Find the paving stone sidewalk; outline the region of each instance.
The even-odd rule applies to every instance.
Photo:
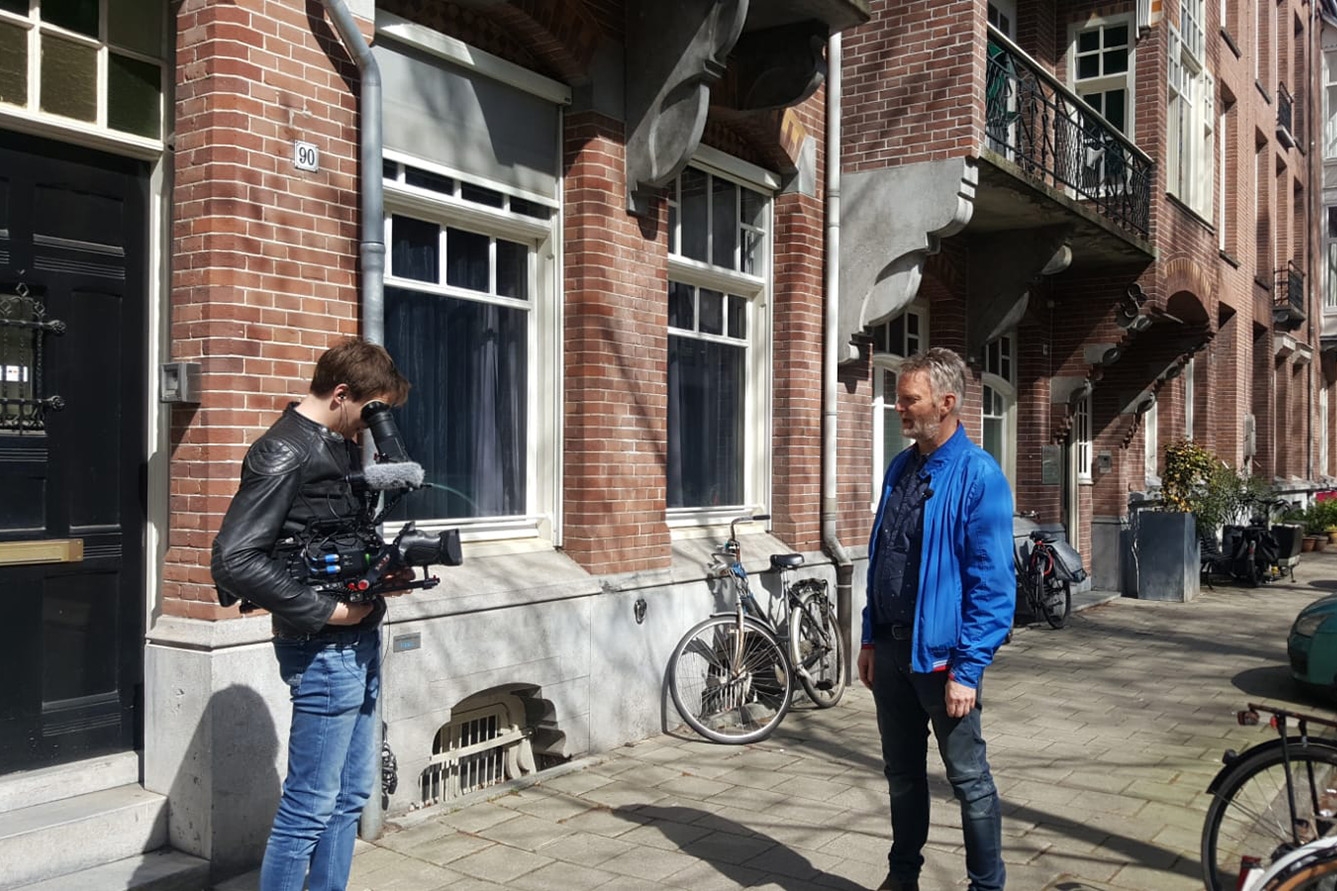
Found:
[[[1208,796],[1203,792],[1225,749],[1262,742],[1269,731],[1237,726],[1232,714],[1252,698],[1326,712],[1329,706],[1307,700],[1289,683],[1284,637],[1298,609],[1337,588],[1337,553],[1305,554],[1298,580],[1253,590],[1219,585],[1188,605],[1117,599],[1078,612],[1063,631],[1036,624],[1021,630],[1001,652],[985,683],[985,733],[1004,806],[1005,854],[1011,891],[1194,891],[1201,888],[1198,846]],[[359,843],[350,890],[357,891],[481,891],[485,889],[648,891],[655,889],[874,889],[885,874],[889,827],[872,701],[866,689],[852,687],[838,707],[823,712],[799,703],[770,741],[743,748],[701,742],[684,731],[665,734],[550,772],[528,787],[479,793],[455,808],[401,817],[376,844]],[[959,812],[933,753],[933,822],[921,886],[924,890],[965,888]],[[249,891],[254,876],[221,885],[219,891]]]

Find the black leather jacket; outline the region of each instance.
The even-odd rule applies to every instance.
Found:
[[[362,467],[357,445],[297,412],[294,402],[268,431],[252,445],[244,459],[240,484],[213,544],[211,570],[223,606],[244,600],[271,611],[276,636],[295,636],[322,632],[338,601],[293,578],[280,544],[303,531],[311,520],[347,520],[351,526],[364,508],[349,481],[351,472]],[[376,627],[385,613],[384,601],[378,597],[371,612],[357,627]],[[350,630],[349,626],[328,626],[328,630]]]

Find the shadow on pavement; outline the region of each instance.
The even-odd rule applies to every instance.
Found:
[[[721,816],[700,809],[678,806],[637,805],[614,808],[611,814],[630,822],[657,829],[683,853],[710,865],[724,877],[743,887],[754,884],[758,873],[763,873],[771,886],[795,891],[809,891],[815,884],[838,891],[866,891],[862,887],[842,877],[823,872],[812,865],[808,859],[772,838]],[[741,856],[750,860],[749,866],[736,861]],[[703,835],[701,825],[708,825],[712,830]]]
[[[1290,702],[1303,702],[1302,692],[1290,676],[1289,669],[1286,665],[1268,665],[1245,670],[1232,677],[1232,684],[1243,693],[1251,697],[1262,697]]]

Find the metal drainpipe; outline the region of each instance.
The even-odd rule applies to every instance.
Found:
[[[361,212],[359,253],[362,335],[366,341],[377,344],[384,344],[384,281],[385,263],[383,181],[382,82],[379,67],[364,36],[343,0],[321,0],[323,7],[358,69],[361,89],[359,139],[360,205]],[[385,826],[381,784],[382,714],[378,696],[372,746],[367,755],[373,762],[373,792],[360,818],[360,835],[366,839],[377,839]],[[369,453],[374,447],[368,442],[363,445]]]
[[[829,36],[827,58],[826,105],[826,220],[824,288],[825,296],[824,312],[821,470],[822,484],[820,523],[823,548],[835,561],[837,613],[844,640],[851,641],[853,560],[837,534],[838,496],[838,417],[839,301],[841,122],[841,69],[842,49],[841,36],[839,32]],[[846,678],[852,665],[851,647],[846,647]]]

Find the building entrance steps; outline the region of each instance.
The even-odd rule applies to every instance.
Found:
[[[1298,580],[1252,589],[1220,585],[1187,604],[1092,595],[1104,602],[1084,609],[1061,631],[1036,624],[1019,630],[986,674],[984,729],[1004,808],[1005,855],[1011,888],[1101,891],[1199,891],[1198,844],[1208,798],[1205,790],[1224,750],[1262,743],[1271,731],[1238,727],[1232,715],[1252,698],[1328,713],[1331,707],[1305,699],[1289,680],[1284,642],[1290,623],[1301,607],[1337,588],[1337,554],[1305,554]],[[695,888],[859,889],[876,887],[886,872],[888,817],[872,698],[856,685],[838,707],[825,711],[798,706],[768,742],[739,748],[714,745],[678,730],[538,775],[530,786],[489,790],[456,806],[402,817],[376,844],[359,843],[350,889],[606,889],[610,891]],[[959,816],[935,753],[929,756],[934,811],[922,886],[946,889],[965,887]],[[219,886],[224,891],[252,891],[254,875]]]

